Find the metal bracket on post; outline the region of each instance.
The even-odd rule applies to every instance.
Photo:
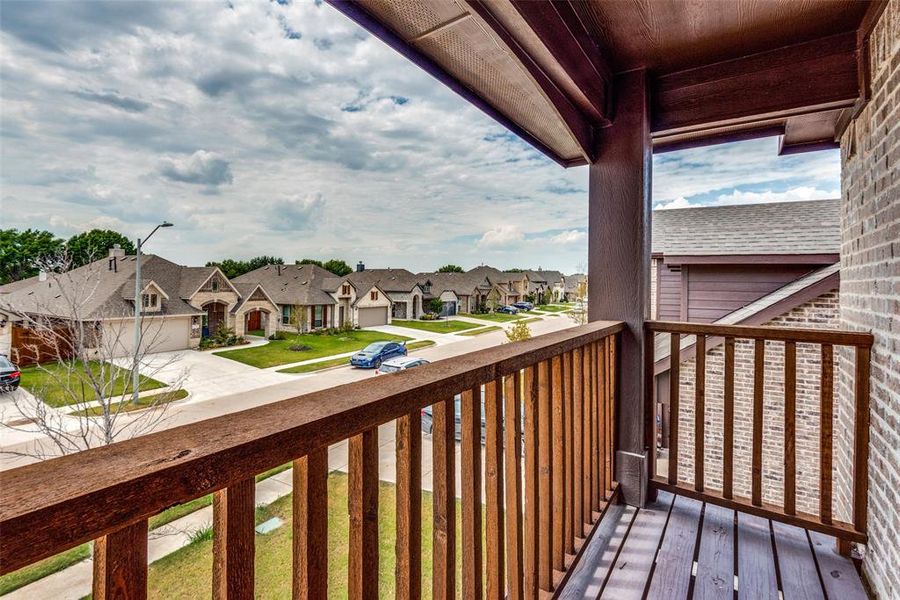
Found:
[[[646,451],[641,453],[635,453],[623,451],[616,451],[615,477],[621,488],[622,498],[626,504],[638,507],[644,507],[648,500],[648,464]]]

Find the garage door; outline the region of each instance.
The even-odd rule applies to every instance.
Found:
[[[148,318],[144,320],[143,344],[150,347],[144,350],[153,353],[180,350],[184,350],[189,347],[190,317],[183,318],[172,318],[158,319]],[[109,323],[104,330],[104,344],[114,357],[129,356],[133,351],[133,338],[134,334],[133,321],[127,321],[116,323]]]
[[[388,320],[388,307],[376,307],[372,308],[359,308],[359,327],[368,327],[387,324]]]

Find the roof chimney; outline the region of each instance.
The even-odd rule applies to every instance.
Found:
[[[46,281],[48,276],[46,271],[42,268],[39,272],[38,279],[41,283],[42,282]]]
[[[361,261],[360,260],[357,264],[356,271],[358,272],[362,272],[365,270],[365,266],[363,262]]]
[[[109,271],[117,272],[117,263],[120,258],[124,259],[125,255],[125,251],[121,248],[120,244],[116,243],[109,250],[109,256],[108,267]]]
[[[277,274],[280,276],[282,273],[282,265],[278,264],[277,267]]]

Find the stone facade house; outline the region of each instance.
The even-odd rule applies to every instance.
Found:
[[[235,286],[259,285],[269,293],[277,307],[275,322],[278,329],[287,330],[310,330],[335,326],[337,307],[337,300],[324,289],[333,278],[333,274],[317,265],[305,264],[301,265],[266,265],[233,279]]]

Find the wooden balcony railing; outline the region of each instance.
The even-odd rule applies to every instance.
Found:
[[[418,599],[421,591],[421,408],[433,405],[433,598],[456,597],[455,394],[461,394],[462,590],[465,598],[481,598],[484,583],[488,598],[536,598],[539,590],[554,590],[581,544],[614,495],[613,440],[616,335],[624,328],[620,322],[598,322],[445,360],[424,367],[328,389],[257,408],[159,432],[109,446],[0,473],[0,573],[5,574],[89,540],[95,540],[94,598],[144,598],[147,593],[147,519],[167,508],[214,492],[214,598],[252,598],[254,594],[254,475],[293,460],[293,597],[322,599],[327,593],[327,500],[328,446],[349,439],[349,597],[374,598],[378,593],[378,426],[396,419],[396,597]],[[480,395],[484,389],[485,444],[481,443]],[[482,483],[487,506],[482,524]]]
[[[849,541],[865,543],[868,451],[870,349],[874,339],[869,333],[788,328],[735,326],[672,322],[647,322],[647,375],[652,378],[656,364],[667,345],[670,355],[663,359],[669,375],[668,398],[669,422],[667,472],[657,473],[656,453],[651,461],[651,486],[761,516],[833,535],[843,551],[849,550]],[[835,347],[848,347],[842,358],[854,361],[852,442],[848,442],[851,468],[848,494],[850,523],[834,518],[834,473],[835,438],[833,425],[835,415],[834,376]],[[798,489],[798,343],[806,357],[802,382],[807,397],[812,390],[818,395],[817,405],[801,414],[804,432],[817,427],[817,445],[807,454],[819,460],[810,470],[818,472],[818,484]],[[780,433],[781,438],[768,446],[782,449],[783,455],[774,478],[784,486],[767,496],[780,496],[780,503],[765,502],[764,466],[764,424],[767,440]],[[722,447],[707,451],[712,440],[707,425],[714,415],[708,406],[710,385],[715,384],[721,396],[721,438],[714,441]],[[736,340],[746,351],[745,362],[752,351],[752,367],[740,374],[737,391],[745,396],[752,390],[751,400],[736,414],[736,378],[735,355]],[[750,472],[735,472],[735,450],[746,449],[746,441],[736,439],[736,422],[749,423]],[[680,439],[685,432],[693,435],[693,451],[687,450],[693,474],[679,471],[679,459],[687,458]],[[817,493],[818,497],[812,512],[798,511],[798,493]],[[721,488],[707,489],[708,467],[721,468]],[[648,446],[655,448],[657,439],[656,418],[647,421]],[[693,410],[693,432],[680,417],[686,399]],[[735,495],[736,483],[750,481],[750,498]],[[716,371],[712,373],[710,349],[722,345]],[[710,465],[709,454],[721,452],[721,464]],[[682,385],[693,387],[693,398],[682,398]],[[779,421],[766,413],[770,411],[782,414]],[[648,381],[648,389],[652,395],[655,382]],[[816,399],[805,398],[806,403],[816,405]],[[665,339],[653,334],[668,334],[668,345]]]

